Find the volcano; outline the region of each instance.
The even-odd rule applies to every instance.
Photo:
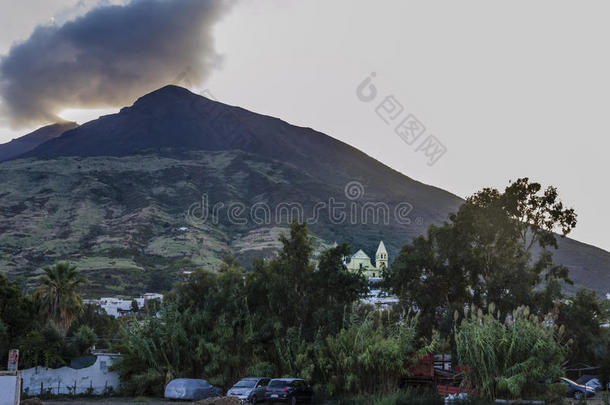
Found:
[[[142,97],[118,112],[67,130],[0,165],[0,272],[28,278],[42,266],[58,260],[73,260],[92,282],[88,286],[90,294],[135,293],[154,288],[160,273],[176,277],[191,266],[215,267],[226,253],[237,255],[246,265],[252,258],[274,255],[278,247],[277,238],[291,219],[306,220],[320,250],[336,242],[348,243],[371,254],[383,239],[391,262],[402,246],[425,231],[429,225],[441,223],[464,202],[459,197],[401,174],[351,146],[312,129],[295,126],[281,120],[218,102],[176,86],[167,86]],[[576,285],[582,285],[604,293],[610,290],[610,253],[567,238],[560,238],[554,261],[567,266]],[[333,204],[342,210],[330,212]]]

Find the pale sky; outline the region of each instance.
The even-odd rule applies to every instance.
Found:
[[[556,185],[564,202],[576,209],[579,217],[572,238],[610,250],[610,217],[605,210],[610,198],[607,182],[610,123],[610,57],[608,50],[610,3],[603,1],[574,2],[556,1],[513,1],[504,3],[484,1],[442,1],[267,0],[241,1],[215,26],[214,37],[223,61],[199,90],[207,89],[220,101],[283,119],[291,123],[314,128],[352,145],[389,166],[413,178],[465,197],[486,186],[503,188],[509,180],[527,176],[545,185]],[[12,42],[26,39],[37,24],[64,21],[87,11],[98,1],[58,0],[0,0],[0,54],[7,54]],[[423,138],[433,133],[448,151],[431,167],[415,143],[409,146],[393,131],[396,123],[411,113],[427,128]],[[389,126],[375,112],[376,105],[391,94],[405,109]],[[80,123],[121,107],[81,111],[75,106],[61,115]],[[374,71],[373,83],[378,92],[376,99],[366,104],[357,97],[356,88]],[[15,130],[0,122],[0,143],[24,134],[33,128]]]

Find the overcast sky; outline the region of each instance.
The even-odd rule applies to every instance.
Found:
[[[221,101],[280,118],[297,125],[315,128],[354,146],[391,167],[415,179],[442,188],[464,197],[486,186],[502,188],[512,179],[526,176],[545,185],[556,185],[564,202],[575,208],[579,216],[573,238],[610,250],[610,217],[606,210],[610,196],[607,183],[610,124],[610,59],[608,48],[610,7],[608,2],[516,1],[502,3],[485,1],[438,2],[326,0],[312,1],[284,0],[240,1],[213,27],[214,47],[223,60],[194,91],[207,90]],[[0,54],[7,55],[13,42],[27,39],[38,24],[60,24],[86,12],[99,1],[73,0],[0,0]],[[410,113],[426,128],[424,134],[410,146],[393,131]],[[116,110],[121,106],[84,111],[76,105],[61,112],[60,117],[82,122]],[[418,147],[430,135],[434,135],[447,151],[432,165]],[[376,97],[367,103],[357,96],[357,88],[372,73]],[[0,143],[29,132],[32,128],[11,129],[5,119],[0,124]],[[387,124],[375,111],[388,95],[395,97],[381,106],[388,108],[393,99],[396,114],[383,114]],[[125,0],[109,0],[105,3],[121,3]]]

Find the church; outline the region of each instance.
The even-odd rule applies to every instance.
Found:
[[[361,271],[368,279],[382,277],[382,272],[386,269],[388,269],[388,254],[383,241],[380,241],[378,248],[375,255],[375,265],[372,264],[369,256],[361,249],[356,252],[350,259],[346,266],[348,270],[356,272],[357,271]]]

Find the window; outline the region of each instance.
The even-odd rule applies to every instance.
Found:
[[[257,385],[257,387],[264,387],[268,385],[269,381],[269,379],[262,379],[262,381],[261,379]]]
[[[256,382],[256,380],[252,379],[242,379],[234,385],[234,387],[239,388],[251,388],[255,386]]]

